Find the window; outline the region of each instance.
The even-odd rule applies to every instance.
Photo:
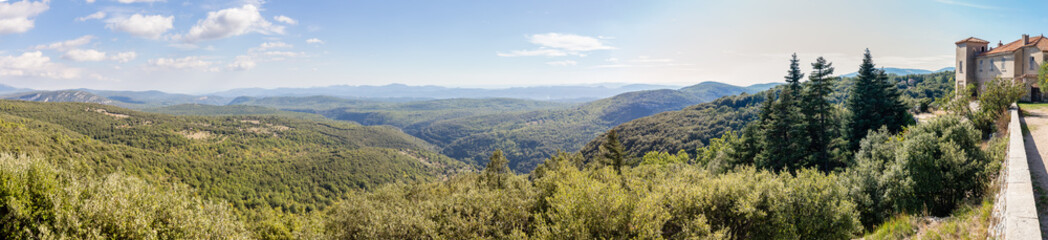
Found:
[[[964,69],[963,61],[959,61],[958,66],[958,71],[961,73],[963,73],[963,69]]]
[[[1007,63],[1006,59],[1002,57],[1001,60],[1002,63],[1001,70],[1003,72],[1007,70]]]
[[[992,59],[991,58],[989,63],[990,65],[990,69],[991,71],[994,70],[995,66],[996,68],[995,61]]]
[[[979,64],[978,66],[979,72],[982,72],[983,70],[984,61],[983,60],[979,60]]]
[[[1034,57],[1030,57],[1029,60],[1029,66],[1030,70],[1034,70],[1036,65],[1037,65],[1035,61],[1035,59]]]

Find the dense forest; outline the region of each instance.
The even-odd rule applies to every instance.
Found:
[[[168,181],[182,183],[198,190],[202,196],[228,201],[237,208],[271,207],[290,212],[306,212],[320,209],[336,201],[347,192],[355,189],[370,188],[395,181],[416,180],[435,180],[462,171],[469,171],[472,167],[434,152],[433,146],[390,127],[370,127],[324,119],[308,120],[269,115],[208,117],[174,116],[139,112],[106,105],[78,103],[42,103],[0,100],[0,152],[15,154],[31,154],[54,164],[67,165],[74,171],[100,175],[121,172],[153,181]]]

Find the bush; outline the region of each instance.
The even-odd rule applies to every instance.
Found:
[[[81,178],[47,164],[40,160],[22,156],[0,155],[0,229],[0,235],[10,238],[33,239],[69,238],[84,239],[105,239],[109,238],[140,239],[244,239],[250,236],[226,205],[205,201],[195,196],[184,187],[156,187],[136,178],[118,174],[111,174],[101,179]]]

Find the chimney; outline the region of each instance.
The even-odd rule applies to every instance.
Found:
[[[1003,46],[1003,44],[1000,40],[997,46],[999,47]]]
[[[1023,44],[1024,46],[1028,44],[1029,44],[1029,35],[1027,34],[1023,34],[1022,36]]]

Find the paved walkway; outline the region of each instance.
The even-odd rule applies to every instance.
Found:
[[[1040,219],[1042,236],[1047,236],[1048,230],[1048,202],[1044,201],[1048,199],[1048,165],[1043,160],[1048,158],[1048,109],[1040,108],[1042,109],[1023,109],[1025,113],[1020,120],[1024,128],[1029,130],[1028,132],[1024,130],[1024,137],[1025,145],[1029,166],[1034,183],[1034,191],[1037,196],[1037,202],[1038,214]]]

